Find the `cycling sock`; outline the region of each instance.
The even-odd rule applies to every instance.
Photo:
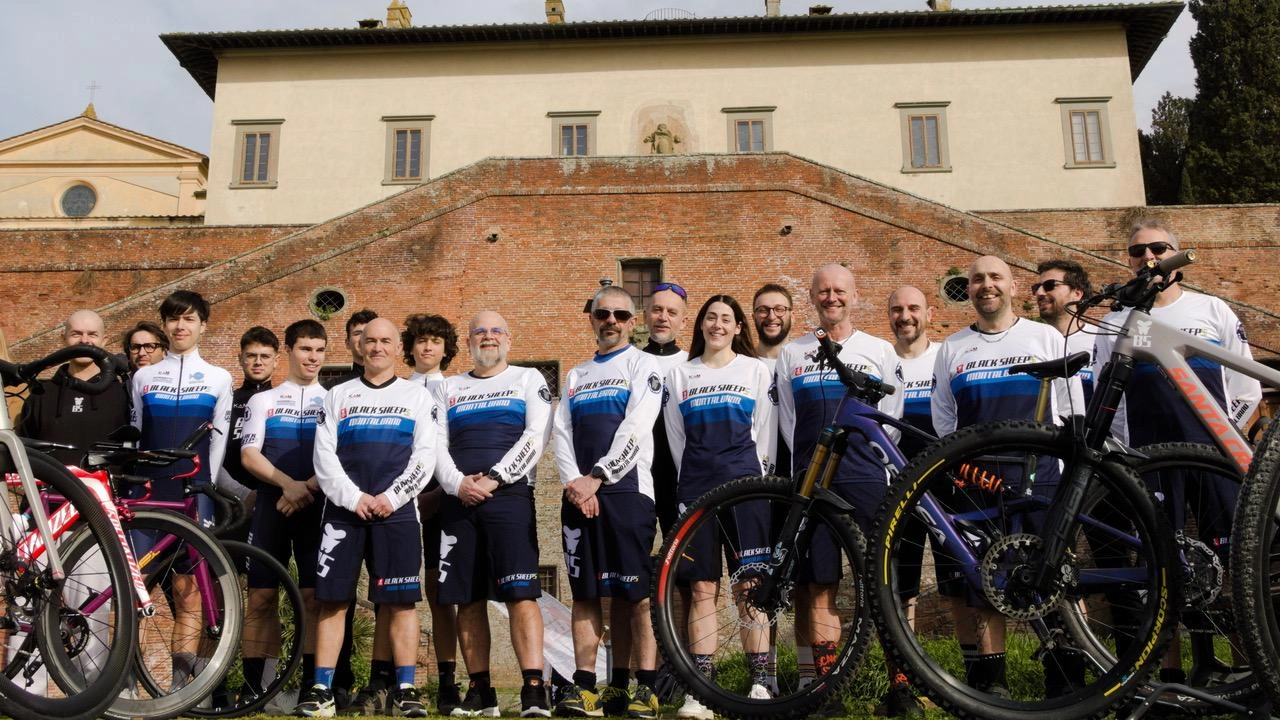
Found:
[[[406,686],[413,687],[415,683],[415,677],[416,665],[397,666],[394,667],[394,677],[398,687],[403,688]]]
[[[769,673],[769,652],[763,652],[755,653],[749,651],[746,655],[747,664],[749,668],[752,683],[767,686]]]
[[[966,683],[971,686],[974,686],[974,669],[979,653],[977,644],[960,643],[959,646],[961,650],[963,662],[966,674]]]
[[[767,682],[766,685],[776,697],[779,693],[777,681],[777,649],[776,645],[771,645],[768,654],[768,669],[766,678]]]
[[[491,675],[490,671],[482,671],[469,674],[469,684],[470,688],[483,689],[487,689],[491,684]]]
[[[653,689],[657,682],[658,671],[656,670],[636,670],[635,673],[636,680],[638,685],[643,685]]]
[[[694,654],[693,657],[695,665],[701,674],[709,678],[713,677],[714,665],[712,655],[708,654]]]
[[[796,648],[796,654],[799,678],[799,687],[803,688],[812,683],[815,677],[813,655],[812,649],[806,645],[801,645]]]
[[[455,675],[456,671],[456,662],[452,661],[438,661],[438,673],[439,685],[442,687],[454,686],[456,683]]]
[[[834,668],[836,657],[836,643],[833,641],[820,641],[812,645],[813,652],[815,677],[819,677],[827,675]]]
[[[523,686],[543,686],[542,669],[538,668],[527,668],[521,670]]]
[[[196,657],[194,653],[178,652],[172,654],[172,688],[177,689],[186,685],[196,673]]]
[[[1005,653],[980,654],[975,657],[969,684],[976,689],[987,691],[996,686],[1007,688]]]
[[[315,657],[314,653],[304,653],[301,669],[302,673],[301,677],[304,684],[309,680],[314,681],[315,675]]]
[[[596,673],[591,671],[575,670],[573,677],[574,684],[584,689],[595,692],[598,679]]]
[[[611,671],[609,686],[615,688],[625,690],[629,687],[631,675],[630,668],[626,667],[615,668]]]
[[[335,667],[315,667],[315,684],[321,685],[327,689],[332,689],[335,672]]]
[[[375,659],[371,661],[369,686],[373,689],[389,689],[395,676],[396,670],[393,661],[389,660],[381,660]]]
[[[252,693],[259,696],[263,691],[263,683],[265,664],[265,658],[247,658],[242,658],[242,669],[244,682]]]

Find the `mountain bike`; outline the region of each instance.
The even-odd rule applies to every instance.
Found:
[[[11,658],[8,665],[33,669],[31,673],[0,673],[0,712],[23,720],[38,718],[85,720],[99,716],[117,695],[136,645],[138,629],[131,591],[132,576],[119,529],[93,493],[56,460],[38,451],[28,451],[14,431],[7,412],[0,415],[0,468],[4,468],[8,503],[0,511],[0,623]],[[91,357],[101,372],[91,384],[72,378],[73,387],[88,393],[105,391],[115,379],[118,361],[102,349],[84,344],[61,349],[42,359],[21,366],[0,359],[0,378],[5,386],[31,385],[42,371],[76,358]],[[91,627],[95,629],[101,661],[78,670],[80,682],[74,685],[59,677],[52,683],[38,681],[37,670],[46,664],[67,662]],[[42,488],[61,495],[80,522],[76,527],[61,517],[55,526],[40,499]],[[79,609],[85,599],[104,591],[111,594],[88,615]],[[16,634],[25,628],[35,637],[20,657]],[[70,557],[69,548],[92,547],[93,551]]]

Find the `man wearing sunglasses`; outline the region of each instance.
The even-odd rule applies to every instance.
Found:
[[[599,716],[607,704],[611,713],[636,718],[656,718],[658,702],[653,689],[656,679],[656,646],[649,617],[650,558],[656,525],[651,468],[653,453],[652,429],[661,406],[663,383],[657,359],[628,344],[636,320],[632,297],[621,287],[606,286],[597,291],[591,302],[591,325],[596,341],[596,355],[569,372],[555,420],[555,459],[564,488],[561,514],[564,554],[573,596],[572,619],[576,664],[573,682],[555,709],[559,716]],[[595,661],[604,626],[601,599],[611,597],[612,675],[604,692],[597,695]],[[635,693],[627,695],[633,656],[637,661]]]
[[[655,356],[664,379],[670,369],[687,360],[688,352],[678,347],[678,337],[683,332],[687,315],[687,292],[677,283],[663,282],[655,285],[646,311],[649,339],[642,351]],[[665,535],[678,517],[675,491],[677,472],[670,450],[665,423],[660,413],[654,428],[654,456],[651,472],[653,478],[656,510],[660,528]]]
[[[1038,308],[1041,320],[1057,329],[1065,338],[1064,357],[1083,351],[1092,354],[1095,333],[1083,331],[1084,323],[1073,314],[1074,307],[1070,305],[1093,293],[1088,275],[1081,265],[1073,261],[1062,259],[1052,259],[1040,263],[1037,268],[1039,278],[1031,287],[1031,292]],[[1091,397],[1094,385],[1093,367],[1087,364],[1079,373],[1086,403]]]

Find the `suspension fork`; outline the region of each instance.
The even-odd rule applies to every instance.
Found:
[[[795,560],[796,539],[806,530],[810,507],[814,503],[815,488],[829,488],[839,467],[847,446],[848,430],[833,424],[825,427],[820,435],[809,464],[795,493],[807,502],[795,503],[784,519],[771,557],[770,566],[776,571],[767,573],[761,584],[761,590],[771,595],[781,578],[791,578]]]

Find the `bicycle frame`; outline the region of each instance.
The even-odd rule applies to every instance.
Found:
[[[15,432],[8,413],[3,411],[0,415],[0,442],[7,448],[15,466],[18,480],[30,508],[35,528],[34,532],[41,540],[41,546],[47,550],[49,567],[52,578],[56,581],[65,580],[65,571],[60,553],[52,542],[53,536],[50,521],[42,504],[34,501],[39,497],[39,492],[25,447]],[[0,512],[0,532],[5,537],[15,537],[14,522],[9,512]]]

